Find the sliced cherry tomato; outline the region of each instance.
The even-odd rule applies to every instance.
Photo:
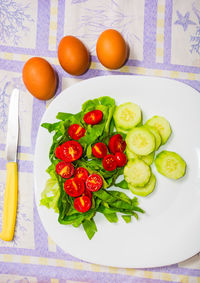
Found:
[[[61,148],[61,146],[60,144],[57,148],[56,146],[55,152],[55,156],[59,159],[61,159],[61,156],[60,152]]]
[[[56,165],[56,169],[57,175],[58,173],[61,177],[66,178],[70,178],[74,173],[74,168],[73,164],[69,162],[62,161],[60,162]]]
[[[94,110],[92,111],[91,111],[85,114],[83,118],[83,120],[84,120],[86,124],[94,125],[100,123],[102,119],[103,115],[102,111],[98,110]]]
[[[85,187],[83,181],[82,181],[79,179],[75,178],[71,178],[71,179],[66,180],[64,184],[64,188],[66,193],[71,196],[74,197],[80,196],[85,191]]]
[[[127,162],[127,156],[122,152],[116,152],[115,155],[115,159],[116,157],[117,164],[119,167],[123,167]]]
[[[79,159],[81,157],[83,150],[81,145],[76,141],[68,141],[63,144],[62,145],[60,151],[61,159],[67,162],[72,162]]]
[[[113,136],[110,139],[109,144],[109,148],[111,152],[115,154],[117,152],[124,152],[126,148],[126,143],[123,139],[123,137],[119,134],[117,134]]]
[[[74,176],[79,179],[80,179],[84,182],[86,181],[89,175],[88,170],[83,167],[78,167],[75,171]]]
[[[74,208],[78,211],[83,213],[88,211],[90,209],[91,205],[91,201],[89,197],[85,195],[84,195],[82,196],[81,196],[75,199],[74,202]]]
[[[73,124],[69,127],[68,132],[69,136],[73,139],[75,140],[79,140],[81,137],[85,136],[85,134],[86,130],[78,124]]]
[[[97,191],[102,187],[103,183],[103,181],[100,175],[96,174],[92,174],[87,178],[86,183],[86,189],[90,191],[94,191],[93,192]]]
[[[107,147],[104,143],[100,142],[96,143],[92,148],[92,152],[94,156],[98,158],[102,158],[106,156],[108,151],[107,148]]]
[[[103,165],[104,169],[108,171],[112,171],[116,169],[117,165],[117,162],[115,156],[111,154],[110,154],[106,156],[105,156],[103,160]]]
[[[92,197],[92,192],[86,189],[85,188],[84,194],[83,192],[82,196],[85,195],[91,199]]]

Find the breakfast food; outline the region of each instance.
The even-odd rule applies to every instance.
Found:
[[[47,100],[53,97],[55,93],[57,84],[57,79],[56,74],[53,68],[49,63],[49,62],[42,58],[38,57],[33,57],[27,61],[24,66],[23,69],[22,75],[24,83],[29,92],[35,97],[41,100]]]
[[[128,52],[126,43],[124,39],[120,33],[116,30],[112,29],[108,29],[103,32],[99,37],[97,41],[96,48],[96,50],[97,56],[102,65],[110,69],[117,69],[121,67],[125,62],[126,61]]]
[[[69,35],[62,38],[59,44],[58,49],[58,58],[61,65],[64,70],[69,73],[69,74],[78,76],[81,75],[86,72],[86,71],[89,67],[90,59],[89,53],[87,49],[83,43],[77,38],[73,36]]]

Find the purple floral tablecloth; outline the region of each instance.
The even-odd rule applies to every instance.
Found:
[[[12,242],[4,242],[0,240],[0,282],[47,282],[51,283],[64,282],[121,282],[200,282],[200,255],[198,254],[184,262],[161,268],[141,269],[124,269],[107,267],[84,262],[62,251],[50,238],[45,231],[39,218],[34,199],[33,162],[35,145],[38,129],[43,113],[51,101],[43,102],[32,97],[24,87],[21,74],[24,63],[33,56],[40,56],[45,58],[53,65],[59,76],[59,84],[57,95],[64,89],[81,80],[97,76],[112,74],[127,74],[165,77],[179,80],[200,91],[200,0],[73,0],[0,0],[0,219],[2,219],[3,198],[6,176],[5,144],[7,125],[9,100],[12,89],[16,87],[20,89],[20,129],[18,158],[19,170],[19,201],[15,237]],[[124,36],[130,47],[130,56],[127,64],[117,71],[108,71],[99,62],[96,56],[95,49],[96,40],[101,32],[109,27],[119,30]],[[84,41],[92,55],[92,61],[90,69],[81,77],[72,77],[62,70],[57,59],[57,47],[61,38],[68,34],[72,34]]]

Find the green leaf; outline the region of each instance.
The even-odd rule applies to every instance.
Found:
[[[49,132],[50,134],[53,130],[54,132],[58,127],[60,123],[61,122],[57,122],[52,124],[50,123],[45,123],[41,124],[41,127],[46,128]]]
[[[45,187],[41,194],[41,195],[40,205],[43,205],[47,207],[48,208],[53,208],[56,213],[58,213],[58,205],[57,207],[58,200],[60,196],[60,193],[59,186],[56,179],[52,179],[52,178],[47,180]]]
[[[118,222],[118,218],[116,213],[110,213],[108,214],[104,213],[104,215],[109,222],[113,223],[117,223]]]
[[[131,221],[131,215],[122,215],[122,217],[126,223],[130,223]]]
[[[93,219],[89,220],[82,221],[84,222],[82,224],[85,231],[89,239],[91,240],[94,235],[97,231],[97,228],[95,223]]]
[[[62,120],[63,121],[69,119],[73,114],[72,113],[58,112],[56,117],[58,120]]]
[[[116,183],[115,182],[114,186],[117,187],[124,189],[130,189],[128,187],[128,183],[124,180],[120,181],[122,182]]]

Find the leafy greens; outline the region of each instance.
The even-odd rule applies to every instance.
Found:
[[[127,185],[124,180],[118,184],[115,184],[117,177],[123,174],[123,168],[118,167],[113,171],[106,171],[102,165],[102,160],[95,158],[92,154],[92,146],[98,142],[103,142],[107,144],[111,136],[116,133],[114,130],[113,114],[116,106],[114,98],[105,96],[87,101],[82,105],[81,111],[75,114],[59,112],[56,117],[59,121],[55,123],[43,123],[42,127],[46,128],[50,133],[54,132],[52,145],[49,151],[49,158],[51,165],[46,169],[51,178],[47,182],[44,190],[41,195],[41,200],[40,204],[53,209],[59,214],[58,219],[59,223],[66,225],[72,225],[75,227],[82,225],[89,239],[93,237],[97,229],[94,219],[94,217],[97,212],[102,213],[109,222],[114,223],[118,222],[118,217],[117,213],[121,213],[123,218],[126,223],[130,222],[132,216],[138,218],[137,212],[143,213],[144,211],[138,207],[138,202],[135,196],[132,200],[124,193],[118,191],[108,190],[113,185],[118,186],[127,190]],[[74,162],[74,168],[83,167],[87,169],[89,174],[96,173],[102,177],[103,181],[103,185],[100,190],[92,194],[92,204],[90,210],[84,213],[79,212],[75,209],[73,204],[74,198],[65,193],[64,186],[65,179],[64,179],[56,173],[55,168],[59,161],[55,155],[55,151],[56,147],[71,139],[68,135],[68,127],[73,124],[78,124],[85,128],[86,132],[85,136],[79,139],[78,141],[83,148],[83,153],[81,158]],[[103,119],[99,124],[93,125],[87,125],[83,119],[84,115],[88,112],[97,109],[103,111]]]

